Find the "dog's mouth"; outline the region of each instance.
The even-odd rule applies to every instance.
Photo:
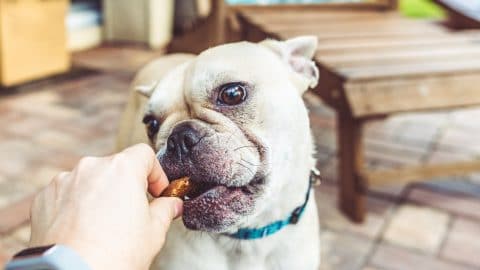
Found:
[[[221,231],[235,224],[240,216],[245,216],[251,213],[256,196],[257,197],[262,186],[261,181],[255,179],[243,186],[228,186],[220,184],[201,182],[196,182],[196,188],[187,194],[184,199],[184,213],[182,218],[187,228],[195,230],[216,231]]]
[[[261,183],[257,180],[251,180],[248,184],[239,187],[235,186],[228,186],[220,184],[204,182],[195,182],[195,188],[193,189],[183,198],[185,207],[196,207],[200,204],[210,204],[211,206],[225,204],[230,203],[231,196],[239,196],[246,197],[255,196],[261,188]]]
[[[183,198],[185,202],[193,202],[197,199],[201,199],[202,197],[207,196],[211,193],[219,192],[217,191],[222,190],[232,192],[242,192],[246,195],[254,195],[255,191],[258,191],[260,185],[259,181],[254,181],[252,180],[246,185],[238,187],[234,186],[228,186],[214,183],[202,182],[194,182],[195,187]]]

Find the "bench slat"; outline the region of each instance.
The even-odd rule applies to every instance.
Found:
[[[422,64],[423,62],[436,61],[453,62],[462,59],[469,59],[469,57],[473,57],[478,58],[480,55],[480,46],[468,45],[470,44],[462,45],[455,44],[455,46],[431,47],[423,47],[404,49],[406,48],[392,48],[371,50],[368,52],[359,52],[340,54],[323,54],[319,52],[315,55],[321,60],[320,62],[339,70],[342,72],[344,68],[356,68],[361,69],[368,68],[371,66],[382,66],[389,65],[394,66],[398,64],[410,63],[411,64]]]
[[[364,82],[350,82],[346,83],[345,88],[346,96],[352,110],[352,114],[357,118],[367,117],[377,115],[387,115],[392,113],[433,109],[447,108],[480,104],[480,92],[478,87],[480,84],[480,72],[463,74],[455,73],[449,73],[444,76],[427,76],[423,77],[419,76],[407,79],[405,78],[398,78]],[[476,61],[478,71],[480,71],[480,61]]]
[[[367,39],[361,38],[346,40],[324,40],[318,44],[317,51],[326,54],[351,52],[368,51],[386,48],[401,48],[412,49],[425,47],[429,46],[433,47],[456,46],[460,46],[469,43],[476,43],[480,44],[480,34],[476,35],[471,35],[457,34],[454,36],[449,35],[433,36],[425,36],[407,37]]]

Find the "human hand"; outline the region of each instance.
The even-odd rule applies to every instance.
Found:
[[[49,185],[37,195],[32,206],[31,214],[32,230],[30,246],[36,246],[54,244],[63,244],[72,248],[94,269],[147,269],[155,256],[163,245],[167,231],[172,220],[181,214],[183,205],[181,199],[161,197],[149,202],[146,194],[147,190],[157,197],[168,184],[167,178],[151,148],[144,144],[138,144],[112,156],[99,158],[93,157],[82,158],[72,172],[64,172],[55,177]]]

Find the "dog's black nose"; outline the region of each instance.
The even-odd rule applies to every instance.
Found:
[[[167,141],[167,151],[172,154],[176,154],[179,158],[183,155],[187,155],[195,145],[199,142],[201,137],[198,131],[193,127],[191,123],[187,122],[181,124],[174,128],[172,132]]]

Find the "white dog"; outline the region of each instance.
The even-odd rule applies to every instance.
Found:
[[[140,71],[131,86],[149,99],[132,94],[121,127],[119,138],[119,148],[147,140],[155,149],[159,160],[170,180],[186,176],[202,187],[185,199],[183,219],[173,222],[166,243],[151,269],[185,270],[270,269],[318,269],[320,253],[317,208],[310,187],[311,170],[315,163],[313,156],[314,149],[307,112],[301,96],[308,88],[317,85],[319,72],[311,59],[317,46],[317,39],[313,37],[299,37],[282,42],[267,40],[257,44],[246,42],[227,44],[209,49],[197,56],[189,55],[167,56],[153,62]]]

